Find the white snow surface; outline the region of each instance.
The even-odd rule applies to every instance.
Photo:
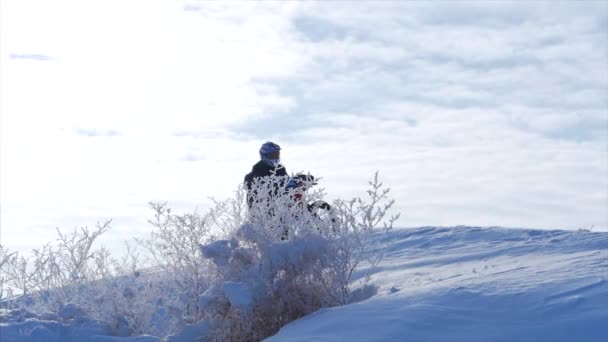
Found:
[[[157,342],[161,340],[156,337],[146,335],[130,337],[112,336],[112,329],[106,324],[89,318],[76,307],[69,305],[58,315],[49,314],[41,315],[33,314],[24,309],[8,311],[4,310],[0,310],[0,342],[7,342],[28,341],[35,342],[77,342],[81,341],[100,342]]]
[[[353,294],[367,299],[349,305],[321,310],[287,325],[267,341],[565,341],[608,341],[608,233],[598,232],[462,227],[445,228],[426,227],[411,229],[397,229],[375,235],[371,253],[384,253],[384,258],[372,273],[369,287]],[[123,337],[112,336],[112,330],[102,323],[89,319],[75,307],[66,306],[65,310],[55,315],[35,315],[24,310],[0,311],[0,342],[18,341],[159,341],[153,336]],[[192,325],[170,338],[171,341],[190,341],[210,327],[202,323]],[[239,292],[240,284],[228,284],[227,291],[236,303],[247,304],[248,294]],[[363,264],[357,272],[355,284],[365,276],[369,266]]]
[[[608,233],[596,233],[584,231],[556,231],[517,229],[463,227],[448,228],[425,227],[414,229],[396,229],[388,233],[375,235],[374,252],[385,251],[385,257],[371,276],[371,284],[376,286],[376,294],[364,301],[340,307],[324,309],[289,324],[281,329],[278,334],[266,340],[270,342],[285,341],[608,341]],[[358,273],[360,278],[366,270],[364,266]]]
[[[239,308],[245,308],[250,306],[253,302],[253,294],[250,288],[245,283],[239,282],[234,282],[230,281],[224,283],[223,286],[224,292],[230,303],[232,305]]]

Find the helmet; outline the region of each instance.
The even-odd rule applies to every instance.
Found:
[[[265,142],[261,147],[259,151],[261,159],[264,160],[271,162],[272,164],[276,166],[279,164],[280,160],[280,151],[281,149],[279,145],[272,142]]]

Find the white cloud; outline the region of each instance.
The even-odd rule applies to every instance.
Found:
[[[359,195],[373,171],[380,170],[404,214],[400,225],[463,224],[548,227],[608,226],[608,157],[606,153],[608,104],[605,95],[608,90],[608,20],[606,3],[464,3],[368,2],[336,3],[314,2],[232,2],[100,1],[3,1],[0,21],[1,161],[2,236],[10,243],[22,242],[31,226],[52,236],[55,225],[93,224],[85,218],[117,217],[117,234],[145,230],[146,201],[167,200],[184,209],[204,204],[207,196],[228,196],[256,160],[260,143],[274,139],[284,147],[283,159],[291,172],[306,170],[325,177],[323,184],[332,198]]]
[[[237,26],[223,18],[201,17],[194,13],[184,12],[177,2],[100,2],[93,4],[72,1],[46,2],[10,2],[5,6],[6,18],[2,47],[7,51],[38,50],[53,57],[53,62],[32,70],[30,65],[17,60],[2,60],[9,73],[5,78],[9,101],[6,111],[28,104],[28,108],[21,110],[53,117],[56,126],[88,129],[99,128],[138,131],[166,131],[187,126],[210,127],[238,121],[251,116],[264,116],[266,109],[287,110],[293,105],[272,93],[259,92],[250,85],[250,80],[258,75],[282,75],[296,63],[298,56],[284,47],[279,33],[257,19],[248,19],[252,10],[235,12],[244,19]],[[41,99],[45,102],[28,103],[21,95]],[[283,20],[275,15],[269,24],[280,24]]]

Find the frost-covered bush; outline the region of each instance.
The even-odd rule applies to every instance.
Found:
[[[168,337],[169,341],[204,339],[217,341],[234,340],[257,341],[273,334],[285,324],[321,308],[349,303],[352,299],[353,273],[362,262],[372,269],[380,259],[368,257],[369,239],[376,228],[390,229],[398,216],[384,219],[394,202],[387,198],[388,189],[384,189],[376,173],[366,199],[337,200],[332,203],[332,209],[323,204],[324,189],[304,192],[301,188],[285,190],[286,178],[272,177],[256,180],[250,192],[240,186],[233,199],[213,201],[214,205],[204,213],[199,212],[176,214],[166,204],[150,203],[154,213],[151,236],[127,247],[125,255],[121,259],[112,258],[105,248],[92,248],[98,237],[110,228],[110,221],[97,225],[94,229],[82,228],[66,234],[58,230],[58,241],[33,251],[32,256],[24,257],[0,247],[0,301],[6,296],[6,290],[13,290],[21,296],[0,302],[6,308],[26,308],[39,315],[51,314],[68,322],[75,315],[102,322],[114,335],[123,336],[146,334]]]
[[[5,309],[9,306],[7,304],[11,298],[16,296],[14,287],[15,281],[13,272],[18,266],[16,265],[20,262],[19,253],[10,251],[7,247],[0,245],[0,309]]]
[[[213,233],[218,226],[217,222],[223,218],[222,212],[226,210],[224,202],[218,203],[204,215],[197,211],[186,214],[175,214],[167,207],[166,203],[149,203],[155,213],[154,220],[149,222],[155,227],[149,239],[138,241],[147,251],[152,263],[165,278],[163,287],[170,291],[164,296],[164,306],[169,309],[162,313],[166,317],[173,316],[178,326],[199,321],[202,317],[202,311],[199,306],[198,299],[211,284],[210,261],[202,257],[199,246],[214,239]]]
[[[32,255],[28,257],[20,256],[15,254],[12,259],[3,269],[3,273],[8,279],[8,285],[19,293],[28,298],[36,305],[41,305],[44,309],[56,310],[66,303],[86,300],[87,296],[83,295],[84,287],[89,281],[103,278],[105,270],[100,268],[99,262],[107,258],[107,251],[103,249],[93,250],[92,245],[99,236],[109,229],[110,220],[102,224],[98,224],[93,231],[86,228],[76,229],[70,234],[63,234],[59,229],[57,230],[59,238],[55,244],[46,244],[42,248],[33,250]]]
[[[199,306],[207,313],[205,318],[213,328],[207,331],[206,339],[219,341],[230,340],[260,340],[275,333],[281,326],[321,308],[348,303],[352,276],[357,265],[366,257],[370,234],[381,223],[394,202],[387,199],[388,190],[384,190],[376,174],[368,192],[369,200],[357,199],[347,202],[335,200],[333,210],[321,209],[317,206],[308,206],[307,203],[317,203],[322,200],[323,190],[302,194],[301,199],[295,200],[294,189],[287,192],[280,191],[285,180],[278,177],[270,177],[254,182],[250,195],[252,204],[246,222],[228,239],[214,241],[200,247],[203,255],[213,261],[218,280],[200,297]],[[398,216],[390,218],[384,225],[385,230],[390,228]],[[372,268],[378,260],[370,260]]]
[[[370,187],[366,192],[367,198],[355,198],[349,201],[341,200],[334,201],[335,213],[340,224],[335,237],[335,248],[339,256],[338,265],[338,282],[334,288],[333,297],[344,305],[350,300],[353,273],[363,260],[368,263],[368,271],[365,278],[365,282],[369,281],[369,276],[381,260],[383,253],[377,253],[371,254],[369,250],[371,246],[371,236],[380,227],[386,231],[392,229],[395,221],[400,217],[400,213],[387,217],[388,212],[394,204],[395,200],[387,198],[391,188],[385,188],[378,178],[378,172],[376,172],[372,180],[368,183]]]
[[[7,287],[7,283],[11,281],[8,274],[8,269],[13,267],[17,257],[16,253],[12,252],[9,252],[9,250],[1,245],[0,246],[0,302],[8,296],[11,296],[11,290]]]
[[[39,314],[56,314],[65,313],[67,308],[76,309],[92,319],[102,321],[110,327],[115,335],[124,336],[145,331],[150,317],[150,293],[144,289],[151,283],[149,277],[140,277],[141,272],[136,250],[127,245],[127,252],[123,258],[119,260],[110,257],[109,252],[104,248],[93,249],[93,246],[98,237],[110,229],[110,221],[98,225],[92,230],[86,227],[75,230],[66,234],[57,229],[58,237],[57,242],[46,244],[41,248],[33,250],[29,257],[1,252],[3,262],[0,266],[0,277],[6,280],[2,286],[19,295],[2,301],[2,308],[25,308]],[[61,319],[66,315],[59,315]]]
[[[7,279],[6,284],[7,288],[20,294],[20,299],[6,302],[15,305],[19,305],[25,303],[39,311],[58,311],[64,304],[74,302],[82,302],[87,296],[83,296],[85,282],[95,279],[98,270],[95,266],[94,260],[104,257],[104,250],[93,251],[91,247],[96,238],[109,228],[109,221],[102,225],[98,225],[93,232],[87,228],[76,230],[71,234],[64,234],[58,230],[59,240],[54,244],[46,244],[42,248],[33,250],[32,255],[28,257],[22,256],[15,253],[2,264],[2,278]]]

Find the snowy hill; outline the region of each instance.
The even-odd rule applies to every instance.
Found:
[[[399,229],[376,237],[376,251],[385,251],[385,257],[370,280],[377,288],[377,294],[368,300],[351,305],[321,310],[286,326],[276,335],[266,341],[543,341],[608,341],[608,234],[579,231],[554,231],[464,227],[448,228]]]
[[[267,341],[557,341],[608,341],[608,234],[583,231],[556,231],[468,227],[440,228],[426,227],[414,229],[397,229],[375,235],[372,253],[385,253],[384,258],[371,276],[371,283],[375,288],[368,299],[354,304],[321,310],[287,325]],[[70,311],[56,315],[38,316],[22,310],[0,314],[0,341],[154,341],[159,339],[151,336],[129,337],[115,337],[101,322],[93,322]],[[360,280],[366,272],[364,264],[356,276]]]

